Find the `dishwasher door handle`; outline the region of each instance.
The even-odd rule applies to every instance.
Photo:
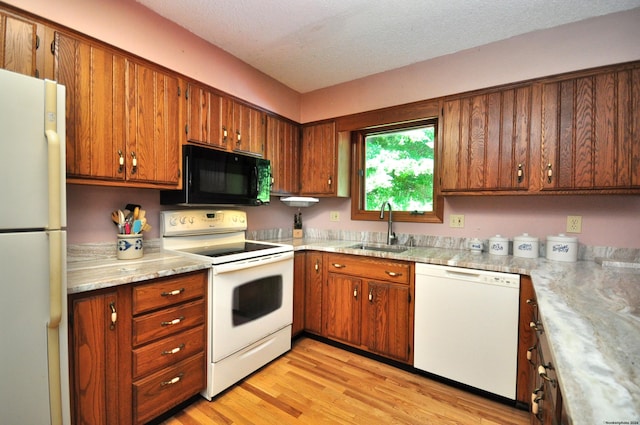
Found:
[[[477,279],[481,278],[479,273],[470,272],[447,270],[446,275],[456,278]]]

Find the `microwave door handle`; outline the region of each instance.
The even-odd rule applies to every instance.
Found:
[[[254,175],[255,179],[255,184],[256,184],[255,188],[256,190],[256,194],[259,194],[260,192],[260,184],[258,176],[258,167],[256,164],[253,168]]]

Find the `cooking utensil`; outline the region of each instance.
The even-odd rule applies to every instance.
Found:
[[[133,234],[137,234],[141,232],[143,226],[141,220],[135,220],[133,221],[132,232]]]
[[[111,214],[111,218],[113,222],[117,225],[119,224],[119,215],[117,210],[114,210]]]

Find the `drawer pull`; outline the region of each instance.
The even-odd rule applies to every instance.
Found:
[[[547,373],[547,368],[548,368],[552,369],[551,364],[550,362],[547,366],[541,365],[538,368],[538,373],[541,378],[545,380],[550,382],[551,384],[555,385],[555,379],[550,378]]]
[[[178,383],[182,378],[184,374],[182,373],[179,374],[179,375],[175,377],[170,380],[161,382],[160,385],[163,386],[172,385]]]
[[[161,322],[161,325],[164,326],[169,326],[178,324],[184,320],[185,319],[184,316],[180,316],[180,317],[175,319],[171,321],[165,321]]]
[[[402,273],[394,272],[385,270],[385,273],[391,277],[399,277],[403,275]]]
[[[528,304],[532,306],[532,307],[536,307],[537,305],[536,301],[532,299],[527,299],[526,302]]]
[[[530,328],[537,332],[542,333],[543,331],[542,324],[539,322],[530,321]]]
[[[369,302],[373,302],[373,291],[371,287],[369,291],[368,298]]]
[[[184,342],[183,344],[179,344],[181,345],[170,350],[166,350],[162,352],[162,355],[170,355],[175,354],[181,351],[185,346]]]
[[[178,295],[184,292],[185,290],[185,288],[181,288],[179,289],[167,292],[163,292],[162,291],[161,296],[165,297],[168,296],[173,296]]]
[[[527,356],[526,354],[527,360],[530,364],[535,366],[535,364],[532,360],[533,356],[533,351],[537,349],[537,347],[538,346],[534,345],[527,350]]]
[[[332,265],[336,268],[344,268],[347,266],[342,264],[337,263],[333,263]]]

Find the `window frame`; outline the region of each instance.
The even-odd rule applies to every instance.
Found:
[[[441,133],[439,123],[439,116],[420,119],[362,128],[351,132],[352,152],[351,183],[351,220],[380,221],[380,211],[368,211],[363,208],[365,187],[364,182],[365,144],[366,135],[376,133],[413,128],[428,125],[434,125],[434,166],[433,189],[433,211],[422,214],[415,214],[405,211],[393,211],[393,222],[429,223],[443,223],[443,207],[444,201],[440,191],[439,165],[440,139]]]

